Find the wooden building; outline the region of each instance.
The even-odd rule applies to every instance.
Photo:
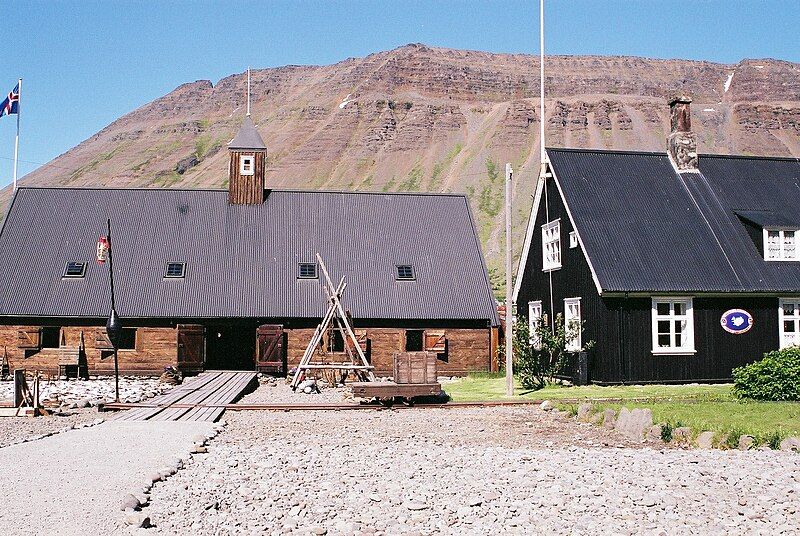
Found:
[[[334,279],[347,278],[343,302],[353,318],[357,334],[378,374],[391,374],[394,352],[428,349],[438,352],[440,373],[458,375],[474,370],[490,370],[495,364],[498,317],[482,253],[465,195],[273,190],[264,188],[266,147],[249,116],[230,145],[229,189],[223,190],[84,188],[18,188],[0,232],[0,247],[5,260],[0,276],[0,348],[12,367],[57,372],[59,365],[82,360],[92,375],[113,371],[112,349],[103,327],[110,311],[108,266],[95,263],[95,244],[111,218],[117,309],[125,328],[119,356],[122,373],[154,374],[170,364],[188,372],[206,369],[240,369],[285,370],[298,362],[327,306],[314,254],[320,253]],[[342,340],[328,341],[333,352]]]
[[[695,136],[691,131],[688,97],[671,101],[672,128],[666,153],[560,149],[547,149],[547,165],[538,183],[515,287],[518,316],[529,323],[544,315],[584,322],[580,339],[572,343],[577,350],[590,340],[596,343],[589,353],[589,379],[599,383],[730,381],[732,368],[759,359],[764,352],[800,343],[800,253],[796,244],[800,234],[800,162],[796,159],[696,154]]]

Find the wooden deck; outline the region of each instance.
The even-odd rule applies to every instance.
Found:
[[[225,405],[229,404],[239,397],[256,377],[256,372],[207,371],[164,394],[147,401],[147,407],[138,407],[122,412],[116,416],[114,420],[140,421],[144,420],[163,421],[199,421],[214,422],[219,419],[225,409]]]

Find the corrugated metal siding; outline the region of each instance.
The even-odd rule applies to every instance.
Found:
[[[318,318],[325,312],[325,297],[319,280],[297,280],[297,262],[313,262],[318,251],[336,280],[345,275],[348,285],[343,301],[356,318],[390,319],[483,320],[497,324],[495,305],[465,196],[449,195],[385,194],[330,192],[269,191],[264,205],[228,205],[226,191],[174,190],[20,188],[0,236],[0,249],[6,256],[5,270],[0,273],[0,314],[8,316],[106,316],[109,310],[108,269],[93,262],[96,239],[105,232],[105,218],[111,217],[117,303],[120,314],[127,317],[196,318],[213,317],[284,318]],[[85,279],[62,280],[63,268],[68,261],[89,261]],[[163,279],[166,262],[187,262],[184,280]],[[417,281],[395,281],[395,264],[413,263]]]
[[[765,262],[734,210],[771,210],[786,214],[800,212],[799,163],[794,160],[700,156],[701,174],[677,174],[665,154],[549,149],[548,154],[586,249],[604,291],[687,292],[800,292],[800,263]]]

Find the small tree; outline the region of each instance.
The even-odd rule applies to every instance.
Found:
[[[566,326],[562,319],[562,314],[557,314],[553,328],[547,322],[547,317],[543,315],[534,326],[533,335],[527,322],[519,322],[514,327],[514,352],[515,370],[523,387],[527,389],[538,390],[554,382],[554,378],[564,367],[571,352],[568,348],[570,344],[577,339],[582,329],[582,324],[577,321],[572,321]],[[588,342],[583,349],[591,348],[594,342]]]

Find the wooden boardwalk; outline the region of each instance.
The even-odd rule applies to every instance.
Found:
[[[207,371],[173,389],[167,393],[149,400],[145,407],[138,407],[122,412],[116,416],[114,420],[137,421],[147,420],[156,421],[197,421],[214,422],[219,419],[225,409],[224,405],[229,404],[242,394],[251,382],[256,381],[256,372],[241,372]]]

